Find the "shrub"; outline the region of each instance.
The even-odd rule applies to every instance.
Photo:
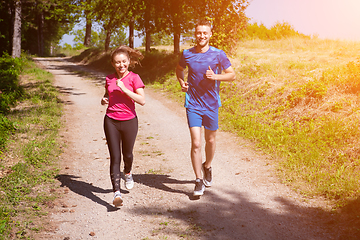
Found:
[[[0,115],[0,149],[3,149],[8,138],[9,134],[10,134],[13,132],[14,128],[13,123],[4,116],[2,115]]]
[[[299,37],[310,38],[310,37],[300,33],[293,28],[289,23],[285,22],[277,22],[277,23],[270,28],[270,29],[266,27],[266,26],[262,24],[258,25],[257,23],[249,24],[246,29],[243,37],[247,37],[252,39],[257,38],[263,40],[275,40],[290,37]]]
[[[18,58],[12,58],[8,55],[4,55],[4,57],[0,58],[0,80],[1,78],[0,85],[0,113],[5,113],[9,111],[11,105],[15,104],[16,100],[23,94],[23,90],[19,83],[19,75],[22,69],[23,65],[23,60]]]
[[[333,84],[339,88],[337,89],[345,93],[359,94],[360,92],[360,60],[355,61],[357,62],[352,61],[343,66],[338,67],[336,68],[330,69],[324,72],[321,78],[322,82],[327,82]]]

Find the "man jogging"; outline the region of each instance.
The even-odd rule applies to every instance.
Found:
[[[176,69],[176,75],[183,92],[186,92],[185,105],[191,138],[191,160],[196,179],[194,191],[194,196],[202,196],[206,187],[212,186],[212,171],[211,164],[214,157],[216,144],[215,139],[218,126],[218,109],[221,105],[219,93],[220,87],[220,81],[231,81],[235,80],[235,73],[225,52],[209,45],[209,41],[212,35],[211,26],[210,21],[202,20],[196,24],[195,33],[196,46],[183,51]],[[201,127],[204,126],[205,140],[205,154],[206,158],[204,163],[202,163],[201,144]],[[188,78],[185,82],[184,73],[184,69],[188,66]],[[201,175],[203,170],[204,176]]]

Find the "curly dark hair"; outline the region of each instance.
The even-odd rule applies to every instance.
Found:
[[[122,45],[118,47],[111,53],[111,61],[113,62],[115,56],[121,54],[125,54],[130,60],[130,67],[134,67],[136,64],[140,64],[140,59],[141,61],[144,57],[140,51],[129,47],[125,45]]]

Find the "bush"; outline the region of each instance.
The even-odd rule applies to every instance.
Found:
[[[4,57],[0,58],[0,80],[1,78],[0,85],[0,113],[5,113],[9,111],[11,105],[15,104],[16,100],[23,95],[23,90],[19,83],[19,75],[22,69],[23,65],[23,60],[18,58],[12,58],[6,54]]]
[[[270,29],[266,27],[266,26],[262,24],[258,25],[257,23],[249,24],[246,28],[244,35],[245,38],[250,38],[252,39],[257,38],[263,40],[275,40],[290,37],[299,37],[310,38],[310,36],[307,36],[296,31],[289,23],[285,22],[277,22],[277,23],[270,28]]]
[[[324,82],[327,82],[331,84],[333,84],[338,87],[338,90],[343,92],[346,93],[355,94],[359,94],[360,92],[360,60],[355,61],[357,62],[352,61],[343,66],[338,67],[333,69],[330,69],[324,72],[322,78],[320,79]]]
[[[9,134],[10,134],[13,132],[14,128],[13,123],[4,116],[2,115],[0,115],[0,149],[3,149],[8,138]]]

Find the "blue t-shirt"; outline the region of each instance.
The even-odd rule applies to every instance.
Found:
[[[220,81],[208,80],[206,77],[206,72],[210,66],[215,74],[220,74],[225,69],[229,68],[231,64],[224,51],[218,49],[210,46],[209,50],[204,53],[200,53],[196,52],[195,47],[183,51],[180,58],[179,65],[184,68],[188,67],[188,80],[189,88],[186,93],[185,102],[185,107],[198,110],[214,110],[221,106],[221,102],[219,94],[220,86]]]

